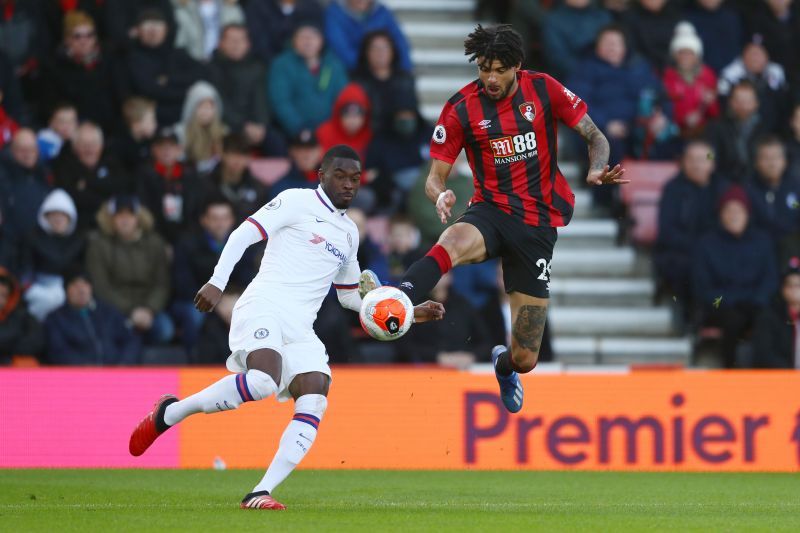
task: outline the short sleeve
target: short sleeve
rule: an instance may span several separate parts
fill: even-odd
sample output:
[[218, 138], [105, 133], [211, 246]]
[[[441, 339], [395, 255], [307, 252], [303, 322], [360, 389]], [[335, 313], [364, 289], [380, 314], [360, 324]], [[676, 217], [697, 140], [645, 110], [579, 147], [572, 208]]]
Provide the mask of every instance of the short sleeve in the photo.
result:
[[262, 240], [268, 238], [269, 234], [277, 231], [284, 227], [289, 226], [295, 222], [302, 211], [303, 202], [301, 198], [298, 198], [298, 193], [303, 191], [293, 190], [286, 190], [278, 195], [272, 200], [246, 219], [246, 221], [254, 225], [261, 232]]
[[346, 262], [341, 266], [334, 279], [333, 285], [336, 290], [347, 290], [358, 289], [361, 270], [357, 259], [358, 249], [358, 241], [351, 250], [350, 254]]
[[434, 129], [430, 147], [430, 153], [431, 157], [445, 162], [452, 165], [455, 161], [462, 149], [463, 145], [463, 129], [454, 106], [448, 102], [443, 109], [439, 119]]
[[574, 127], [581, 120], [588, 110], [587, 104], [577, 95], [550, 76], [546, 77], [547, 83], [547, 89], [549, 94], [554, 115], [570, 128]]

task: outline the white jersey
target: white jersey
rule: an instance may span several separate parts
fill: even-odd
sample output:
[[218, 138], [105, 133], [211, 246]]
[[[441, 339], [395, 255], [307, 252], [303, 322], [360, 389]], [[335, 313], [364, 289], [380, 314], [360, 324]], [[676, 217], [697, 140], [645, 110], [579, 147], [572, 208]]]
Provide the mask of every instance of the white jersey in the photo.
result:
[[[317, 313], [332, 284], [338, 289], [357, 289], [360, 270], [356, 257], [359, 243], [358, 228], [345, 212], [334, 207], [322, 188], [316, 189], [290, 189], [283, 192], [247, 219], [244, 225], [251, 224], [267, 242], [259, 272], [238, 300], [233, 312], [247, 307], [247, 314], [269, 312], [281, 316], [283, 343], [293, 342], [312, 334]], [[222, 256], [209, 283], [224, 289], [233, 266], [225, 263]]]

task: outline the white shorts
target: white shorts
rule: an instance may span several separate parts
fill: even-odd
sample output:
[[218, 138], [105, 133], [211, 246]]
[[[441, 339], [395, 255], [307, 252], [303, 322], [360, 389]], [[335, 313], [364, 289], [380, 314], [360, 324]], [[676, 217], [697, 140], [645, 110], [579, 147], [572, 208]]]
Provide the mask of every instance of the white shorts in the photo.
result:
[[226, 366], [229, 371], [236, 373], [247, 372], [246, 359], [248, 354], [259, 349], [270, 349], [280, 353], [282, 360], [281, 381], [278, 385], [277, 400], [283, 402], [291, 398], [288, 388], [296, 375], [318, 371], [331, 377], [331, 371], [328, 363], [329, 359], [324, 345], [312, 331], [302, 339], [296, 340], [284, 339], [281, 320], [271, 315], [251, 316], [238, 316], [234, 311], [229, 336], [229, 342], [231, 353], [226, 362]]

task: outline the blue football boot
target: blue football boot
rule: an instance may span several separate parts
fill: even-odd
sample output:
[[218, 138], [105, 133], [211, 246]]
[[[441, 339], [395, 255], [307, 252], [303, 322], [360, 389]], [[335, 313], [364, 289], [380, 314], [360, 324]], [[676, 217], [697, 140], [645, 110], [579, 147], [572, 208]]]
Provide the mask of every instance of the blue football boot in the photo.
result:
[[[513, 371], [510, 375], [505, 376], [499, 375], [495, 370], [495, 374], [500, 387], [500, 394], [504, 405], [509, 412], [516, 413], [520, 411], [523, 405], [524, 391], [517, 372]], [[497, 345], [492, 350], [491, 356], [493, 367], [496, 366], [497, 360], [501, 353], [506, 352], [506, 347], [502, 345]]]

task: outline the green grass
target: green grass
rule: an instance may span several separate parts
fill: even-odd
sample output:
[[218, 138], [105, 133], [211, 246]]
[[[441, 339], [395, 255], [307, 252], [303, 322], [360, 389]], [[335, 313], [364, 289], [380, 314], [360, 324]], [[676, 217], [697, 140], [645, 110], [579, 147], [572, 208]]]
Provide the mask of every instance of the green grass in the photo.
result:
[[239, 511], [237, 502], [262, 476], [258, 471], [75, 470], [0, 470], [0, 531], [176, 531], [254, 531], [268, 528], [278, 531], [482, 531], [618, 531], [622, 530], [703, 531], [800, 531], [800, 476], [788, 474], [717, 474], [578, 472], [399, 472], [377, 471], [300, 471], [291, 476], [274, 495], [289, 507], [285, 512]]

